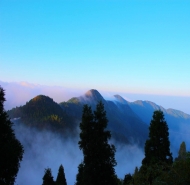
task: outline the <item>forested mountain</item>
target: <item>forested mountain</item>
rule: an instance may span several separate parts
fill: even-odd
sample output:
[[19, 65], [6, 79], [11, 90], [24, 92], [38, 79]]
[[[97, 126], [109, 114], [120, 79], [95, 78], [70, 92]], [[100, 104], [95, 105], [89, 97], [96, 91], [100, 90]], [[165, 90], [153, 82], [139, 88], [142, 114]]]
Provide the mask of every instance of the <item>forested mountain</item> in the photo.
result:
[[134, 143], [134, 142], [143, 145], [148, 135], [148, 126], [143, 122], [141, 120], [131, 109], [127, 104], [117, 103], [112, 102], [114, 101], [106, 101], [97, 90], [92, 89], [85, 93], [85, 95], [78, 97], [73, 98], [66, 102], [64, 102], [60, 103], [60, 104], [62, 108], [68, 115], [73, 116], [80, 121], [82, 113], [82, 105], [87, 104], [88, 104], [93, 108], [91, 109], [95, 109], [96, 104], [100, 101], [102, 101], [104, 105], [105, 109], [107, 113], [107, 117], [109, 121], [108, 126], [108, 128], [111, 132], [114, 139], [121, 142]]
[[152, 117], [152, 115], [155, 110], [159, 110], [163, 111], [164, 115], [170, 129], [170, 130], [175, 131], [179, 131], [179, 129], [183, 126], [188, 125], [186, 126], [190, 125], [190, 115], [184, 113], [184, 112], [177, 110], [171, 109], [165, 109], [161, 106], [155, 104], [155, 103], [149, 101], [145, 101], [137, 100], [139, 101], [131, 102], [126, 102], [128, 101], [124, 102], [129, 105], [132, 110], [138, 115], [140, 119], [149, 125]]
[[20, 117], [19, 121], [30, 127], [35, 127], [41, 130], [46, 129], [62, 132], [70, 131], [67, 133], [74, 133], [76, 136], [78, 133], [79, 124], [81, 120], [83, 104], [87, 104], [91, 106], [94, 111], [96, 105], [100, 100], [104, 105], [105, 109], [107, 113], [108, 123], [108, 129], [110, 130], [113, 137], [118, 142], [131, 144], [135, 143], [143, 147], [145, 141], [148, 136], [148, 127], [152, 117], [154, 110], [163, 110], [165, 118], [169, 126], [169, 130], [174, 132], [178, 131], [181, 125], [190, 125], [190, 115], [184, 113], [173, 109], [164, 109], [163, 107], [159, 106], [152, 102], [146, 101], [141, 101], [129, 102], [122, 98], [121, 96], [117, 95], [114, 96], [115, 100], [111, 101], [104, 99], [100, 93], [96, 90], [92, 89], [87, 92], [83, 95], [79, 97], [72, 98], [66, 102], [61, 102], [59, 105], [50, 98], [46, 96], [40, 95], [32, 99], [23, 106], [15, 108], [7, 112], [11, 118], [16, 118]]
[[32, 127], [38, 128], [40, 130], [46, 129], [48, 130], [62, 132], [68, 129], [71, 131], [75, 129], [74, 121], [72, 117], [67, 115], [57, 103], [53, 101], [53, 99], [43, 95], [39, 95], [32, 99], [23, 106], [18, 107], [11, 109], [13, 110], [8, 111], [10, 118], [17, 120], [27, 126]]

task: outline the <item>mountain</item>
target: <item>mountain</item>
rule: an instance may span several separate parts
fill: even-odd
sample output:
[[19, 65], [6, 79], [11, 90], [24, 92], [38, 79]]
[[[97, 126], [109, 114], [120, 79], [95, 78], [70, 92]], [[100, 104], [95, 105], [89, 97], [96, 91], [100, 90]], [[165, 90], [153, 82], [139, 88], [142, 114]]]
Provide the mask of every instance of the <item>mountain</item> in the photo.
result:
[[164, 114], [166, 120], [169, 126], [170, 130], [175, 131], [179, 131], [180, 127], [186, 125], [190, 125], [190, 115], [184, 113], [184, 112], [177, 110], [171, 109], [165, 109], [161, 106], [155, 104], [155, 103], [149, 101], [145, 101], [137, 100], [139, 101], [131, 102], [126, 102], [134, 112], [138, 115], [140, 119], [149, 125], [152, 118], [153, 112], [156, 110], [162, 110]]
[[96, 90], [92, 89], [87, 92], [82, 96], [73, 98], [66, 102], [59, 103], [62, 108], [68, 115], [73, 116], [80, 122], [82, 114], [82, 108], [84, 104], [89, 104], [92, 108], [94, 110], [96, 106], [97, 102], [102, 101], [104, 105], [107, 115], [108, 121], [109, 119], [108, 128], [111, 132], [114, 139], [120, 142], [129, 143], [137, 143], [140, 145], [144, 145], [145, 140], [147, 139], [148, 133], [148, 127], [131, 109], [127, 104], [115, 103], [112, 101], [108, 101], [104, 99], [100, 93]]
[[53, 101], [54, 100], [44, 95], [40, 95], [35, 97], [28, 102], [23, 106], [18, 107], [11, 109], [13, 110], [8, 111], [9, 117], [20, 122], [29, 127], [34, 127], [39, 129], [40, 130], [46, 129], [47, 130], [62, 132], [68, 129], [73, 130], [74, 126], [75, 128], [77, 126], [72, 125], [74, 121], [73, 122], [73, 118], [69, 116], [64, 112], [60, 106], [60, 105]]
[[91, 89], [83, 95], [78, 97], [74, 97], [67, 101], [59, 104], [55, 102], [50, 98], [46, 96], [40, 95], [32, 99], [23, 106], [12, 109], [8, 113], [11, 118], [20, 118], [18, 121], [30, 127], [34, 127], [40, 130], [48, 129], [55, 132], [72, 134], [78, 136], [79, 132], [79, 124], [81, 120], [82, 114], [83, 105], [87, 104], [91, 106], [94, 111], [99, 100], [103, 102], [107, 114], [108, 122], [108, 128], [111, 132], [113, 139], [119, 143], [136, 144], [143, 147], [146, 140], [148, 136], [148, 128], [154, 111], [159, 109], [164, 112], [165, 118], [169, 127], [169, 131], [173, 141], [181, 142], [186, 139], [190, 125], [190, 115], [184, 113], [180, 111], [172, 109], [165, 109], [161, 106], [149, 101], [143, 101], [139, 100], [134, 102], [129, 102], [127, 101], [119, 95], [115, 95], [113, 101], [105, 100], [99, 92], [95, 89]]

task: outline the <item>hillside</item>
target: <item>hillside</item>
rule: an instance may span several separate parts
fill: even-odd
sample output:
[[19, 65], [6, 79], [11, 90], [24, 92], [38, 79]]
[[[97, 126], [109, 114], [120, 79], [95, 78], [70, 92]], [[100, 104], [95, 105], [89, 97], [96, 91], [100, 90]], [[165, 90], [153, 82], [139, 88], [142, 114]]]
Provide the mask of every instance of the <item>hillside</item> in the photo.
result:
[[190, 115], [184, 113], [184, 112], [177, 110], [171, 109], [166, 109], [152, 102], [148, 101], [144, 101], [138, 100], [139, 101], [131, 102], [126, 102], [130, 107], [139, 117], [141, 119], [146, 123], [149, 125], [150, 121], [151, 121], [153, 112], [156, 110], [161, 110], [164, 112], [165, 118], [169, 126], [170, 130], [177, 131], [179, 131], [180, 127], [186, 125], [190, 125]]
[[47, 129], [51, 131], [71, 134], [72, 133], [78, 137], [79, 131], [79, 124], [81, 120], [82, 114], [83, 104], [89, 104], [92, 108], [94, 110], [98, 102], [102, 101], [105, 107], [107, 113], [108, 123], [108, 128], [111, 132], [113, 139], [119, 143], [136, 144], [143, 147], [146, 140], [148, 136], [148, 129], [154, 110], [162, 110], [164, 114], [169, 127], [170, 137], [172, 140], [173, 145], [175, 145], [174, 141], [181, 142], [186, 139], [186, 134], [189, 129], [183, 129], [185, 128], [189, 128], [190, 124], [190, 115], [184, 113], [180, 111], [172, 109], [165, 109], [161, 106], [149, 101], [143, 101], [139, 100], [134, 102], [129, 102], [127, 101], [119, 95], [115, 95], [113, 101], [105, 100], [100, 93], [96, 90], [92, 89], [87, 92], [83, 95], [78, 97], [74, 97], [67, 101], [59, 104], [55, 102], [50, 98], [46, 96], [40, 95], [32, 99], [23, 106], [15, 108], [7, 112], [11, 118], [19, 118], [19, 122], [25, 125], [30, 127], [34, 127], [40, 130]]
[[68, 115], [73, 116], [80, 122], [80, 121], [82, 114], [82, 108], [84, 104], [88, 104], [91, 105], [92, 109], [94, 110], [97, 103], [97, 102], [102, 101], [104, 105], [107, 115], [108, 121], [109, 119], [108, 128], [111, 132], [114, 139], [120, 142], [129, 143], [136, 143], [140, 145], [144, 145], [144, 143], [148, 135], [148, 126], [143, 122], [141, 120], [131, 109], [127, 104], [115, 104], [114, 102], [110, 101], [106, 101], [102, 96], [97, 90], [92, 89], [87, 92], [82, 96], [73, 98], [66, 102], [64, 102], [60, 103], [60, 105], [65, 112], [67, 112]]
[[12, 110], [8, 111], [8, 113], [11, 119], [13, 119], [17, 118], [17, 120], [27, 126], [37, 128], [41, 130], [46, 129], [48, 130], [61, 132], [68, 129], [74, 129], [75, 125], [74, 124], [73, 118], [67, 115], [56, 102], [52, 101], [54, 100], [44, 95], [40, 95], [35, 97], [28, 102], [23, 106], [14, 108]]

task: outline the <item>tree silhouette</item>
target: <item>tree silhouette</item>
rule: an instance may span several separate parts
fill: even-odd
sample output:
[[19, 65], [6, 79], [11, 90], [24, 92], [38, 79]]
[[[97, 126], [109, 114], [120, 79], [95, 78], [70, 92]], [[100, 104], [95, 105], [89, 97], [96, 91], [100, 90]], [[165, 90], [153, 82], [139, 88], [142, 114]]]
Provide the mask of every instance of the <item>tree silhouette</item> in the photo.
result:
[[22, 159], [24, 150], [23, 151], [23, 147], [20, 142], [16, 139], [14, 131], [12, 128], [13, 123], [10, 120], [5, 110], [4, 111], [4, 106], [3, 104], [5, 100], [4, 96], [5, 96], [4, 90], [0, 87], [0, 184], [5, 185], [13, 185], [20, 166], [20, 163]]
[[128, 174], [126, 174], [123, 181], [123, 185], [129, 185], [132, 180], [132, 177], [130, 173]]
[[162, 111], [160, 110], [158, 110], [153, 113], [153, 117], [150, 124], [149, 131], [149, 139], [146, 141], [145, 146], [145, 157], [142, 162], [142, 164], [149, 165], [158, 163], [163, 162], [161, 163], [171, 164], [173, 160], [172, 155], [170, 152], [170, 146], [169, 137], [168, 126], [164, 118], [164, 115]]
[[158, 111], [154, 111], [152, 120], [151, 121], [149, 129], [149, 139], [146, 141], [145, 146], [145, 157], [142, 161], [142, 165], [139, 171], [135, 177], [134, 181], [138, 184], [138, 183], [143, 184], [153, 184], [156, 179], [163, 174], [163, 171], [168, 171], [173, 161], [172, 155], [170, 152], [170, 147], [168, 127], [166, 121], [165, 121], [163, 112], [160, 110], [156, 110]]
[[78, 173], [76, 177], [76, 181], [75, 185], [83, 185], [84, 169], [84, 164], [85, 163], [81, 162], [78, 167]]
[[53, 179], [52, 173], [50, 168], [46, 168], [48, 169], [45, 169], [45, 173], [43, 177], [43, 184], [41, 185], [55, 185], [55, 183]]
[[186, 146], [185, 142], [182, 142], [180, 146], [179, 153], [178, 151], [178, 156], [177, 160], [185, 160], [187, 155]]
[[58, 172], [58, 173], [56, 181], [56, 185], [67, 185], [66, 179], [65, 176], [64, 169], [62, 165], [60, 165]]
[[82, 121], [80, 124], [81, 133], [80, 134], [79, 148], [83, 151], [84, 159], [83, 174], [82, 179], [83, 185], [117, 185], [117, 179], [115, 173], [114, 166], [116, 165], [115, 156], [115, 146], [108, 144], [108, 140], [112, 137], [110, 131], [106, 130], [107, 124], [108, 122], [104, 108], [103, 102], [99, 102], [96, 107], [96, 109], [93, 114], [91, 109], [88, 105], [84, 105], [83, 110]]

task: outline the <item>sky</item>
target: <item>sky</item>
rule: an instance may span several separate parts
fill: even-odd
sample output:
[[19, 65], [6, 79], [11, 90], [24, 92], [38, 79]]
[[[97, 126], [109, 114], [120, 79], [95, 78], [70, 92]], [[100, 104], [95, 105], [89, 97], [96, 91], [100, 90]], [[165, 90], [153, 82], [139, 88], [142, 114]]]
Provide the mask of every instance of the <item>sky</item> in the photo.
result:
[[190, 13], [189, 9], [190, 5], [190, 0], [97, 0], [10, 0], [0, 1], [0, 81], [7, 82], [24, 82], [49, 86], [58, 86], [68, 88], [74, 88], [82, 90], [91, 89], [96, 89], [100, 91], [150, 95], [170, 97], [180, 97], [184, 100], [182, 104], [187, 107], [184, 102], [190, 102], [190, 35]]

